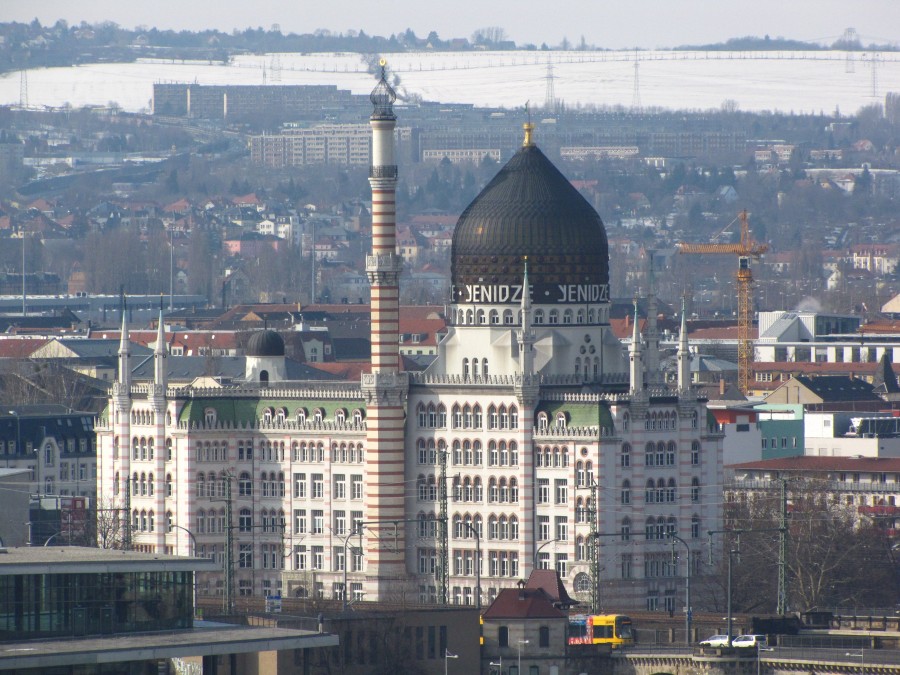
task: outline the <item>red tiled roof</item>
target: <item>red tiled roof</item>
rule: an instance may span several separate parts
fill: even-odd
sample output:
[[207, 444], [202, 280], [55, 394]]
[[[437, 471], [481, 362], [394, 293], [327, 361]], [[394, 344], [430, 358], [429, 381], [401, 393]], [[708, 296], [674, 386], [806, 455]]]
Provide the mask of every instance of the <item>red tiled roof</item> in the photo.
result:
[[22, 337], [24, 338], [0, 339], [0, 358], [24, 358], [29, 356], [35, 351], [49, 341], [47, 338], [38, 338]]
[[523, 588], [521, 589], [502, 589], [494, 601], [483, 614], [485, 619], [534, 619], [541, 618], [554, 619], [565, 619], [568, 615], [554, 606], [552, 598], [541, 588]]

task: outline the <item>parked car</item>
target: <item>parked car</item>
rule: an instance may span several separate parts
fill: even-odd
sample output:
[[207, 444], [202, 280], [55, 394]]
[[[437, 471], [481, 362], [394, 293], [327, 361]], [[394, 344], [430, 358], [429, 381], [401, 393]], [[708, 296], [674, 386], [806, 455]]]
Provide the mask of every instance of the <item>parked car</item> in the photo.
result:
[[728, 645], [728, 636], [723, 634], [718, 634], [709, 637], [699, 643], [700, 646], [711, 647], [723, 647]]
[[732, 640], [732, 645], [735, 647], [768, 647], [767, 635], [751, 634], [746, 635], [740, 635]]

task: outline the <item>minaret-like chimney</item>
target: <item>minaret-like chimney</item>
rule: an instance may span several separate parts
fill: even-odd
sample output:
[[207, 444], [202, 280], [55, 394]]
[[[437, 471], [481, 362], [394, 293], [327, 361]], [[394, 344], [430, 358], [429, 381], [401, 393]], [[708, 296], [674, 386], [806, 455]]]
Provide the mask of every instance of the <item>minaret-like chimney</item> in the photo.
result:
[[382, 600], [395, 588], [398, 580], [406, 577], [405, 548], [405, 452], [404, 435], [408, 381], [405, 373], [400, 372], [399, 337], [399, 280], [402, 262], [396, 250], [395, 196], [397, 180], [397, 168], [394, 158], [394, 133], [396, 118], [392, 106], [397, 97], [387, 81], [384, 60], [381, 60], [381, 77], [370, 97], [373, 107], [370, 123], [372, 131], [372, 162], [369, 179], [372, 191], [372, 251], [365, 261], [371, 292], [371, 372], [362, 375], [362, 388], [367, 405], [366, 498], [366, 591], [368, 600]]
[[126, 392], [130, 392], [131, 378], [130, 355], [130, 344], [127, 320], [127, 307], [123, 296], [122, 303], [122, 319], [120, 339], [120, 344], [118, 352], [118, 377], [117, 381], [121, 388]]
[[644, 374], [641, 338], [639, 326], [638, 309], [637, 299], [635, 297], [634, 304], [634, 316], [632, 342], [629, 348], [630, 371], [631, 387], [631, 394], [637, 394], [642, 393], [644, 389]]
[[688, 391], [691, 383], [690, 368], [691, 359], [687, 335], [686, 312], [686, 303], [684, 297], [682, 300], [682, 311], [680, 332], [677, 356], [678, 388], [682, 391]]
[[531, 296], [528, 272], [528, 261], [526, 256], [524, 263], [524, 272], [520, 313], [521, 311], [521, 330], [519, 336], [520, 366], [522, 374], [527, 378], [534, 374], [534, 336], [531, 326]]
[[163, 320], [163, 311], [161, 306], [160, 308], [156, 343], [154, 351], [154, 384], [161, 389], [164, 395], [167, 384], [167, 367], [166, 365], [167, 353], [165, 332]]

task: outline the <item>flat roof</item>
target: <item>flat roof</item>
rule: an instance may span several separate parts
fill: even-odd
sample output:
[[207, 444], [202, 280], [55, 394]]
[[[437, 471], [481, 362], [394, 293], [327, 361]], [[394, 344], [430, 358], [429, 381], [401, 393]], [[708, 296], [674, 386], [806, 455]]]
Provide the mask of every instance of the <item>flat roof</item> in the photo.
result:
[[193, 629], [134, 634], [120, 634], [69, 639], [40, 639], [11, 643], [0, 643], [0, 670], [55, 667], [59, 666], [100, 664], [241, 653], [250, 653], [290, 649], [330, 647], [339, 645], [338, 635], [275, 627], [250, 627], [208, 622], [196, 622]]
[[9, 576], [21, 574], [105, 573], [124, 572], [157, 572], [212, 571], [219, 569], [214, 561], [206, 558], [181, 557], [122, 550], [67, 546], [14, 547], [0, 548], [0, 576]]

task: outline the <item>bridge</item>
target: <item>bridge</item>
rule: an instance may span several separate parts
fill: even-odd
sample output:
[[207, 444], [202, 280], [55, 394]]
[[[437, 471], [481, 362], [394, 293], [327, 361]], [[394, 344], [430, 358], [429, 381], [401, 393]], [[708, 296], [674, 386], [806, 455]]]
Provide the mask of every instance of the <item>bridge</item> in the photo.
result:
[[900, 650], [774, 647], [757, 650], [750, 648], [696, 648], [659, 645], [648, 647], [635, 646], [613, 654], [609, 660], [609, 671], [602, 667], [588, 672], [609, 675], [810, 675], [866, 675], [875, 673], [879, 675], [900, 675]]

